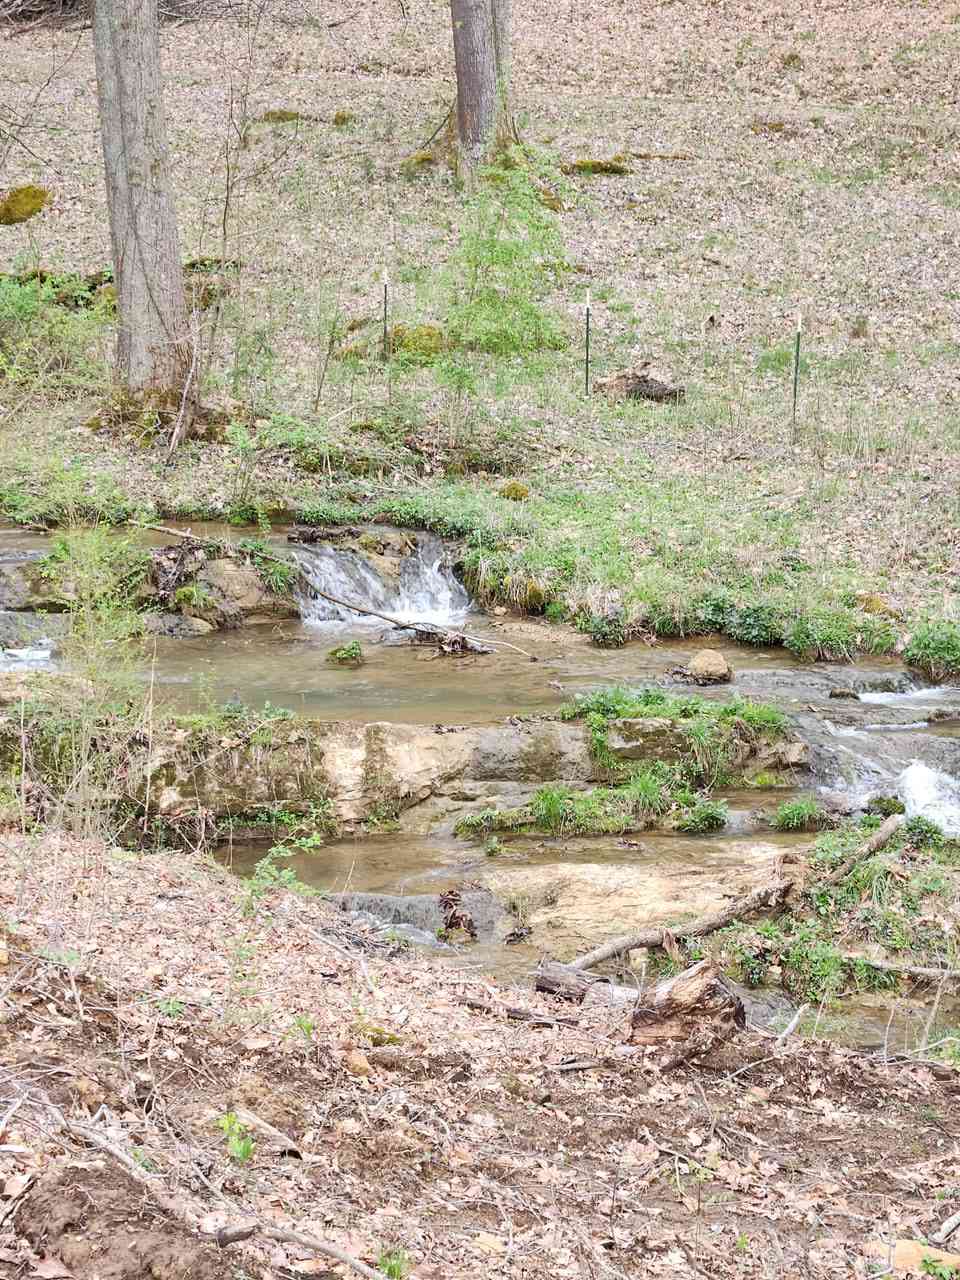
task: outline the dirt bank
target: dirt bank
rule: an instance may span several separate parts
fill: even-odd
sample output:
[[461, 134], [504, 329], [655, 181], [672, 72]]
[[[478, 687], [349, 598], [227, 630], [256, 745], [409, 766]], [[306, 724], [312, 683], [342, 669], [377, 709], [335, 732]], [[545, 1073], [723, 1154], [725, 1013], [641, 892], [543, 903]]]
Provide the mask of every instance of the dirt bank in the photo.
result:
[[[326, 903], [280, 891], [252, 892], [203, 860], [138, 857], [49, 838], [7, 840], [0, 851], [5, 939], [0, 1088], [3, 1122], [0, 1275], [190, 1276], [341, 1274], [341, 1268], [302, 1243], [254, 1234], [219, 1251], [213, 1233], [241, 1223], [317, 1237], [371, 1266], [397, 1259], [412, 1277], [703, 1276], [866, 1276], [870, 1243], [929, 1234], [957, 1208], [959, 1074], [944, 1065], [883, 1061], [826, 1045], [743, 1034], [718, 1057], [664, 1076], [648, 1051], [625, 1048], [622, 1012], [573, 1010], [410, 955], [350, 928]], [[509, 1018], [507, 1005], [537, 1011], [539, 1024]], [[491, 1013], [466, 1008], [465, 995], [490, 1005]]]

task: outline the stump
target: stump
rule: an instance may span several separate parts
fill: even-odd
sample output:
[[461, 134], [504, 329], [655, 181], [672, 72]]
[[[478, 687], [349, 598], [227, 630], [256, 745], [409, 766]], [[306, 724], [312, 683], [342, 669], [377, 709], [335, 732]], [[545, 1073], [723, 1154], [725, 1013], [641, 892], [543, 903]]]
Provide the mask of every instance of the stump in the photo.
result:
[[705, 1053], [730, 1039], [747, 1024], [742, 1003], [710, 962], [704, 960], [657, 986], [650, 997], [632, 1011], [627, 1042], [636, 1045], [656, 1045], [671, 1041], [673, 1050], [661, 1065], [663, 1070], [669, 1070]]

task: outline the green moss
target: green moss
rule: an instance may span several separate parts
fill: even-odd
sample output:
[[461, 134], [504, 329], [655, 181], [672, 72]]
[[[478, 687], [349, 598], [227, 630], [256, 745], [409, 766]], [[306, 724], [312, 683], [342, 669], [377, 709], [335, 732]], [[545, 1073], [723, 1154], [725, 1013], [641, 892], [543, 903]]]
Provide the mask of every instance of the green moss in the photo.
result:
[[500, 488], [498, 492], [501, 497], [514, 501], [524, 501], [529, 497], [530, 493], [529, 487], [525, 484], [515, 481], [509, 481]]
[[388, 333], [390, 353], [415, 365], [426, 365], [435, 361], [449, 346], [449, 341], [438, 326], [426, 323], [413, 325], [397, 324]]
[[255, 122], [265, 124], [281, 124], [297, 122], [315, 122], [317, 117], [308, 113], [304, 113], [294, 109], [280, 108], [266, 110]]
[[38, 214], [52, 199], [50, 192], [45, 188], [30, 184], [11, 190], [0, 203], [0, 225], [15, 225], [26, 221]]
[[337, 128], [345, 128], [354, 122], [355, 118], [354, 113], [348, 110], [340, 109], [335, 112], [333, 118], [333, 125]]
[[561, 166], [562, 172], [567, 175], [590, 176], [623, 176], [632, 173], [627, 158], [623, 153], [618, 153], [607, 159], [597, 159], [581, 158]]

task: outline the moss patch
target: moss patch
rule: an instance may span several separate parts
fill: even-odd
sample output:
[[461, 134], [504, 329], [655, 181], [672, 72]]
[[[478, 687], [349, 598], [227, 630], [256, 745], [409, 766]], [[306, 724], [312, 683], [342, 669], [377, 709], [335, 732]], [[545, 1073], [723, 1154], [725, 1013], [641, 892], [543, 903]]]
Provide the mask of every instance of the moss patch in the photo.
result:
[[0, 225], [13, 225], [25, 222], [36, 215], [51, 202], [52, 196], [47, 189], [34, 185], [26, 185], [9, 191], [0, 204]]

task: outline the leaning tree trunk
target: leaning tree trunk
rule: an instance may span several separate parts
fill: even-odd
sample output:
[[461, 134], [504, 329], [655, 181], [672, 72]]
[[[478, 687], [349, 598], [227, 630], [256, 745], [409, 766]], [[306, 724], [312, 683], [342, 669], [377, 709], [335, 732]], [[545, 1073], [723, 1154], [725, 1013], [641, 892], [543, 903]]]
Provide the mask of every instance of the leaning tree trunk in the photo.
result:
[[175, 209], [170, 186], [167, 138], [163, 107], [157, 5], [140, 0], [95, 0], [93, 28], [106, 185], [119, 323], [117, 370], [121, 385], [133, 400], [176, 416], [181, 430], [190, 395], [191, 346]]
[[460, 165], [468, 174], [490, 160], [497, 151], [517, 138], [512, 115], [510, 83], [511, 67], [510, 20], [511, 0], [451, 0], [453, 36], [457, 81], [457, 148]]

